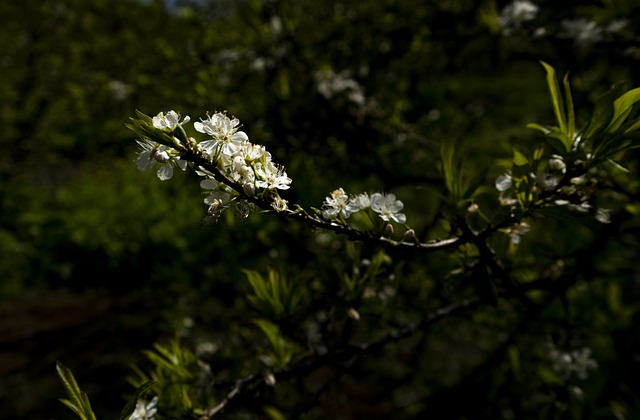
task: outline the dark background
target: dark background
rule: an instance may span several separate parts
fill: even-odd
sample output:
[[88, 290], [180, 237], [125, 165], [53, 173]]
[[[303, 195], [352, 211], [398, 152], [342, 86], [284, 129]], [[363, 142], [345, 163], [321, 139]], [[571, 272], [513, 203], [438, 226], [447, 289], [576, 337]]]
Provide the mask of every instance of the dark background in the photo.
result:
[[[539, 134], [525, 127], [528, 122], [553, 123], [541, 60], [552, 64], [561, 76], [569, 70], [579, 117], [584, 119], [596, 97], [617, 82], [640, 86], [637, 11], [634, 2], [539, 2], [539, 15], [506, 37], [488, 18], [491, 2], [378, 0], [366, 2], [271, 0], [178, 2], [107, 0], [27, 0], [0, 4], [0, 418], [73, 418], [57, 400], [65, 395], [55, 373], [56, 360], [72, 368], [100, 418], [115, 417], [132, 388], [126, 381], [131, 365], [144, 363], [143, 351], [155, 342], [193, 328], [216, 339], [225, 352], [233, 353], [234, 336], [246, 313], [244, 269], [274, 268], [316, 279], [332, 278], [345, 266], [343, 244], [333, 237], [326, 246], [313, 231], [268, 215], [252, 215], [247, 221], [228, 216], [215, 225], [199, 225], [206, 212], [195, 175], [181, 172], [165, 183], [135, 168], [135, 136], [123, 126], [137, 109], [149, 115], [172, 109], [195, 120], [210, 112], [226, 110], [240, 119], [253, 142], [265, 145], [294, 181], [285, 198], [306, 207], [319, 207], [327, 193], [341, 186], [349, 192], [392, 191], [404, 202], [408, 221], [420, 235], [431, 231], [444, 204], [439, 151], [442, 142], [455, 142], [470, 175], [483, 178], [488, 192], [512, 155], [512, 147], [536, 140]], [[637, 209], [628, 209], [626, 221], [606, 229], [573, 222], [539, 222], [522, 251], [530, 265], [567, 255], [572, 268], [588, 262], [588, 268], [571, 272], [577, 279], [569, 294], [573, 319], [567, 320], [559, 303], [514, 321], [489, 310], [475, 318], [440, 326], [429, 340], [422, 338], [397, 346], [374, 367], [363, 365], [345, 386], [350, 403], [338, 410], [349, 418], [390, 403], [389, 391], [414, 386], [414, 408], [401, 411], [406, 418], [446, 405], [454, 419], [465, 415], [459, 403], [463, 395], [479, 418], [492, 418], [508, 409], [534, 419], [562, 398], [534, 346], [560, 334], [554, 328], [566, 321], [581, 345], [592, 347], [600, 367], [578, 385], [585, 394], [579, 405], [583, 418], [631, 418], [639, 413], [638, 390], [638, 278]], [[443, 299], [457, 287], [445, 282], [451, 259], [409, 258], [399, 298], [384, 310], [414, 316], [424, 301]], [[585, 45], [562, 35], [561, 20], [583, 15], [603, 27], [621, 18], [629, 19], [626, 29]], [[637, 165], [634, 151], [628, 157], [629, 176], [621, 180], [633, 192], [637, 187]], [[321, 81], [337, 75], [344, 81], [330, 95], [321, 89]], [[515, 348], [520, 349], [519, 374], [513, 373]], [[442, 362], [425, 367], [425, 358]]]

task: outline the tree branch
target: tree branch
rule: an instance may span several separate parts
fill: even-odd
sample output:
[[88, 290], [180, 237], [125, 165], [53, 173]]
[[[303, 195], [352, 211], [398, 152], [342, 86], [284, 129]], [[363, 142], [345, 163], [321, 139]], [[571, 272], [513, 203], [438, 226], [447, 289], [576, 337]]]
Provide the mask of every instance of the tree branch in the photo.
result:
[[[347, 361], [354, 361], [358, 358], [378, 351], [388, 344], [400, 341], [428, 328], [428, 327], [445, 318], [478, 308], [483, 302], [477, 298], [470, 298], [440, 308], [434, 311], [419, 322], [413, 323], [388, 333], [375, 340], [357, 345], [351, 345], [320, 356], [314, 356], [307, 358], [306, 362], [294, 367], [276, 370], [270, 372], [274, 377], [283, 380], [294, 378], [317, 369], [322, 366]], [[252, 386], [268, 386], [262, 376], [258, 374], [252, 374], [239, 379], [232, 384], [228, 382], [220, 383], [213, 386], [217, 388], [232, 387], [220, 403], [206, 412], [205, 419], [219, 414], [232, 402], [243, 396], [243, 391]]]

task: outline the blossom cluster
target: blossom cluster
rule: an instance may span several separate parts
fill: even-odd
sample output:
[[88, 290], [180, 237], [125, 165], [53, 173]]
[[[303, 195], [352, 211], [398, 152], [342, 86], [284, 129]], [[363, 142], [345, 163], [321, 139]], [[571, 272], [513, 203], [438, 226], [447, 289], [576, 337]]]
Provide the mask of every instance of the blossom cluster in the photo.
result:
[[584, 347], [566, 352], [560, 350], [550, 343], [548, 350], [548, 356], [552, 364], [552, 369], [565, 380], [569, 379], [574, 376], [579, 379], [583, 380], [588, 377], [588, 371], [596, 369], [599, 365], [592, 357], [590, 348]]
[[370, 195], [366, 193], [359, 194], [354, 196], [347, 195], [343, 189], [340, 188], [331, 192], [330, 196], [326, 197], [322, 207], [321, 213], [322, 217], [328, 220], [336, 220], [340, 217], [345, 219], [349, 218], [352, 214], [365, 209], [369, 209], [378, 214], [383, 221], [388, 222], [392, 220], [398, 223], [406, 223], [406, 215], [400, 212], [405, 205], [392, 194], [375, 193]]
[[[563, 18], [559, 23], [557, 30], [557, 36], [563, 38], [572, 39], [576, 45], [583, 47], [595, 44], [619, 35], [624, 35], [624, 31], [630, 24], [628, 20], [623, 18], [612, 21], [605, 25], [601, 25], [598, 21], [591, 20], [585, 17], [578, 17], [574, 18]], [[497, 24], [501, 28], [503, 35], [508, 36], [512, 35], [524, 28], [526, 23], [535, 20], [540, 11], [540, 7], [534, 3], [528, 0], [514, 0], [505, 6], [504, 6], [497, 17]], [[543, 36], [551, 32], [545, 27], [537, 27], [533, 33], [535, 37]]]
[[498, 23], [502, 29], [505, 35], [509, 35], [516, 30], [520, 28], [523, 24], [525, 22], [533, 20], [538, 15], [539, 7], [533, 3], [527, 0], [515, 0], [503, 8], [499, 17], [498, 18]]
[[[208, 139], [199, 142], [185, 133], [184, 125], [190, 121], [190, 117], [181, 118], [179, 113], [172, 111], [162, 112], [151, 118], [141, 113], [142, 119], [136, 120], [129, 127], [142, 137], [138, 142], [141, 148], [137, 158], [137, 167], [143, 171], [157, 168], [157, 175], [162, 181], [172, 178], [175, 168], [186, 170], [195, 155], [205, 158], [212, 165], [195, 165], [195, 172], [203, 178], [199, 184], [207, 195], [203, 201], [209, 208], [204, 222], [217, 220], [226, 210], [233, 208], [240, 217], [248, 217], [255, 207], [255, 199], [264, 200], [277, 212], [288, 211], [288, 202], [279, 196], [278, 190], [288, 190], [292, 181], [283, 167], [275, 164], [270, 153], [263, 146], [251, 143], [247, 134], [240, 130], [240, 122], [236, 117], [230, 118], [224, 113], [209, 115], [193, 124], [195, 131], [207, 135]], [[406, 223], [406, 216], [401, 212], [404, 205], [394, 194], [378, 193], [349, 196], [340, 188], [331, 193], [325, 200], [319, 214], [324, 220], [345, 222], [352, 214], [368, 208], [385, 222]]]
[[[281, 199], [275, 191], [289, 189], [292, 180], [288, 177], [283, 167], [276, 165], [272, 160], [271, 154], [262, 146], [251, 143], [246, 133], [239, 130], [240, 123], [238, 119], [229, 117], [222, 113], [216, 113], [199, 122], [193, 123], [196, 131], [209, 135], [211, 139], [197, 144], [201, 151], [213, 161], [217, 162], [217, 167], [231, 180], [242, 187], [245, 196], [251, 197], [259, 193], [271, 192], [272, 200], [273, 209], [281, 211], [287, 208], [285, 200]], [[233, 205], [237, 214], [243, 217], [248, 217], [252, 207], [237, 191], [216, 179], [214, 175], [205, 171], [196, 172], [205, 177], [200, 186], [210, 193], [204, 202], [209, 206], [209, 217], [217, 218], [226, 209]]]
[[157, 408], [158, 398], [156, 395], [151, 401], [147, 402], [143, 400], [138, 400], [134, 411], [127, 420], [154, 420], [157, 413]]
[[515, 179], [509, 170], [495, 179], [495, 187], [500, 193], [499, 202], [504, 206], [513, 206], [525, 203], [520, 203], [517, 197], [522, 185], [529, 186], [531, 191], [539, 198], [544, 194], [549, 198], [543, 203], [547, 206], [555, 206], [564, 207], [575, 213], [582, 214], [593, 214], [597, 220], [604, 224], [610, 222], [608, 210], [595, 207], [593, 203], [593, 188], [598, 181], [587, 172], [579, 176], [567, 177], [567, 163], [563, 157], [553, 154], [539, 170], [525, 174], [524, 179]]
[[[167, 180], [173, 178], [173, 167], [177, 165], [180, 169], [185, 170], [187, 165], [186, 161], [180, 159], [180, 153], [174, 148], [167, 145], [158, 143], [145, 136], [138, 142], [142, 149], [138, 156], [136, 163], [139, 170], [144, 171], [152, 169], [159, 165], [157, 172], [158, 179]], [[152, 125], [157, 129], [167, 133], [172, 133], [180, 126], [190, 121], [190, 117], [186, 117], [180, 123], [180, 115], [174, 111], [169, 111], [166, 115], [161, 112], [152, 119]]]
[[[265, 147], [251, 143], [246, 133], [240, 130], [240, 123], [238, 119], [229, 117], [223, 113], [216, 113], [194, 123], [194, 130], [207, 135], [209, 139], [199, 142], [185, 134], [183, 125], [191, 120], [187, 115], [181, 122], [179, 113], [172, 110], [166, 113], [161, 112], [151, 119], [149, 124], [158, 132], [152, 132], [154, 139], [145, 136], [138, 142], [142, 149], [137, 158], [137, 165], [140, 170], [148, 170], [158, 166], [157, 175], [162, 180], [171, 179], [175, 167], [185, 170], [188, 162], [180, 158], [185, 150], [193, 149], [212, 163], [214, 167], [230, 181], [240, 187], [242, 194], [220, 179], [210, 170], [200, 167], [196, 168], [196, 173], [204, 178], [199, 185], [209, 194], [203, 201], [209, 206], [208, 218], [216, 219], [226, 210], [233, 207], [237, 214], [247, 218], [254, 206], [246, 199], [259, 195], [270, 199], [274, 210], [281, 211], [287, 209], [287, 204], [276, 191], [289, 189], [292, 180], [288, 177], [283, 167], [275, 164]], [[144, 127], [136, 132], [149, 133], [152, 127]]]

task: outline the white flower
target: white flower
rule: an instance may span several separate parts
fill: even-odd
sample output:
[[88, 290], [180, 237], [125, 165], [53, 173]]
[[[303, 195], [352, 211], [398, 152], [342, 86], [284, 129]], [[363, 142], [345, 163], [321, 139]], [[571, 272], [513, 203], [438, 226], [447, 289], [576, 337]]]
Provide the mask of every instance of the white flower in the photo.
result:
[[129, 420], [154, 420], [157, 412], [157, 407], [158, 397], [156, 396], [148, 403], [143, 400], [138, 400], [134, 411], [128, 419]]
[[285, 200], [278, 196], [276, 196], [271, 204], [272, 207], [275, 211], [280, 212], [287, 210], [288, 206], [287, 200]]
[[264, 146], [254, 144], [247, 142], [241, 145], [243, 146], [236, 152], [236, 157], [241, 158], [244, 162], [247, 165], [253, 162], [261, 160], [264, 156], [266, 162], [271, 162], [271, 154], [267, 152]]
[[204, 199], [204, 203], [210, 205], [217, 204], [227, 206], [231, 200], [231, 193], [226, 185], [217, 181], [213, 179], [206, 179], [199, 182], [202, 189], [209, 190], [209, 195]]
[[334, 220], [340, 213], [347, 219], [352, 213], [348, 210], [348, 205], [349, 197], [342, 188], [340, 188], [331, 192], [330, 196], [325, 198], [323, 205], [322, 217], [329, 220]]
[[212, 156], [218, 153], [218, 151], [227, 156], [233, 156], [242, 145], [248, 141], [248, 136], [242, 131], [237, 131], [240, 123], [236, 118], [231, 119], [222, 113], [217, 113], [200, 122], [195, 122], [194, 127], [198, 132], [205, 133], [212, 137], [212, 140], [204, 141], [199, 144], [202, 149], [207, 153]]
[[511, 227], [506, 230], [506, 232], [509, 236], [512, 244], [517, 246], [521, 241], [521, 237], [530, 231], [530, 227], [528, 223], [524, 222], [520, 222], [520, 223]]
[[591, 349], [587, 347], [572, 350], [568, 352], [563, 352], [558, 349], [551, 342], [548, 346], [548, 356], [552, 363], [552, 369], [564, 379], [567, 380], [575, 375], [579, 379], [583, 380], [587, 378], [589, 370], [597, 369], [598, 363], [591, 357]]
[[176, 111], [170, 110], [165, 114], [161, 112], [154, 116], [152, 120], [153, 126], [164, 131], [172, 133], [178, 125], [186, 123], [190, 121], [190, 117], [186, 116], [182, 122], [180, 122], [180, 116]]
[[566, 165], [562, 157], [555, 155], [548, 161], [547, 169], [543, 172], [538, 174], [535, 179], [538, 184], [545, 190], [549, 191], [555, 189], [563, 179], [566, 172]]
[[367, 208], [371, 206], [371, 199], [367, 193], [363, 193], [356, 196], [351, 197], [347, 205], [347, 210], [352, 214], [361, 210]]
[[141, 171], [149, 170], [160, 164], [157, 175], [160, 180], [167, 180], [172, 178], [173, 174], [173, 166], [176, 165], [183, 171], [187, 168], [187, 162], [183, 160], [178, 156], [173, 154], [175, 151], [167, 146], [161, 145], [148, 139], [144, 139], [141, 141], [137, 141], [142, 148], [138, 155], [136, 162], [137, 167]]
[[404, 206], [400, 200], [396, 200], [396, 196], [390, 193], [388, 194], [375, 193], [371, 195], [371, 209], [375, 212], [379, 214], [381, 218], [385, 221], [393, 220], [399, 223], [406, 223], [406, 216], [400, 212]]
[[579, 18], [575, 19], [562, 19], [561, 24], [563, 31], [562, 35], [575, 40], [576, 44], [583, 45], [592, 44], [602, 40], [603, 36], [603, 29], [597, 25], [597, 23], [584, 18]]
[[271, 162], [267, 162], [266, 166], [262, 164], [256, 166], [255, 169], [256, 175], [258, 179], [256, 185], [261, 188], [274, 189], [280, 189], [284, 190], [289, 189], [292, 181], [287, 175], [283, 168], [277, 166]]
[[499, 17], [498, 20], [499, 25], [503, 28], [503, 33], [508, 36], [515, 28], [519, 28], [523, 23], [534, 19], [538, 13], [539, 7], [527, 0], [516, 0], [503, 8]]
[[231, 207], [232, 195], [232, 191], [226, 185], [211, 178], [208, 178], [201, 181], [200, 185], [204, 190], [208, 190], [209, 194], [204, 200], [204, 203], [208, 205], [208, 218], [217, 219], [226, 210]]
[[512, 178], [510, 173], [506, 173], [501, 175], [496, 178], [495, 183], [496, 188], [499, 192], [503, 192], [508, 190], [512, 185]]

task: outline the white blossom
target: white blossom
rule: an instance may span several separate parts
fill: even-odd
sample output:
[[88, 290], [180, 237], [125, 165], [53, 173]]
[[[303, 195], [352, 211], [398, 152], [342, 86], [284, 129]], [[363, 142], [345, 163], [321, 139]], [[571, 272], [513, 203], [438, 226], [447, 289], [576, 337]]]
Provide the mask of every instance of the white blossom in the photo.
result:
[[257, 165], [255, 168], [257, 178], [256, 185], [261, 188], [274, 189], [280, 189], [284, 190], [289, 189], [292, 181], [287, 175], [283, 168], [276, 165], [271, 162], [267, 162], [266, 164]]
[[603, 37], [603, 29], [597, 25], [597, 23], [584, 18], [578, 18], [574, 19], [563, 19], [561, 22], [563, 36], [573, 39], [579, 45], [589, 45], [601, 41]]
[[370, 207], [371, 205], [371, 199], [367, 193], [362, 193], [357, 195], [350, 198], [347, 205], [347, 209], [351, 214]]
[[539, 11], [539, 7], [531, 2], [526, 0], [516, 0], [503, 8], [499, 17], [498, 18], [498, 23], [502, 28], [505, 35], [512, 34], [513, 30], [521, 27], [523, 23], [534, 19]]
[[586, 379], [589, 371], [597, 368], [598, 364], [591, 356], [591, 348], [584, 347], [566, 352], [558, 350], [553, 344], [550, 344], [547, 353], [549, 358], [552, 363], [552, 369], [564, 379], [566, 380], [574, 376], [582, 380]]
[[222, 113], [217, 113], [199, 122], [194, 122], [194, 128], [199, 132], [204, 133], [212, 137], [212, 140], [204, 141], [198, 145], [210, 156], [214, 156], [219, 152], [229, 157], [233, 156], [240, 147], [248, 141], [248, 137], [245, 132], [238, 130], [240, 124], [238, 119], [234, 118], [231, 119]]
[[184, 171], [187, 166], [187, 162], [180, 159], [175, 150], [166, 146], [157, 143], [148, 139], [144, 139], [136, 142], [141, 146], [142, 150], [138, 155], [136, 162], [137, 168], [141, 171], [150, 170], [159, 164], [160, 165], [157, 171], [157, 175], [160, 180], [167, 180], [172, 178], [173, 174], [173, 166], [175, 165]]
[[287, 200], [285, 200], [278, 196], [276, 196], [273, 200], [272, 204], [271, 205], [274, 210], [279, 212], [287, 210], [288, 206], [288, 204]]
[[374, 212], [378, 213], [383, 220], [386, 221], [394, 220], [395, 222], [402, 223], [406, 223], [406, 216], [399, 212], [403, 209], [404, 205], [400, 200], [396, 200], [396, 196], [390, 193], [388, 194], [375, 193], [371, 195], [371, 208]]
[[157, 407], [158, 397], [156, 396], [149, 402], [142, 400], [138, 400], [134, 411], [128, 419], [129, 420], [155, 420], [155, 416], [157, 412]]
[[342, 188], [340, 188], [331, 192], [330, 196], [326, 197], [323, 206], [322, 217], [329, 220], [333, 220], [337, 218], [340, 213], [347, 219], [351, 214], [348, 208], [349, 197]]
[[498, 191], [502, 192], [506, 191], [511, 188], [512, 184], [512, 177], [510, 173], [507, 173], [500, 175], [496, 178], [495, 182], [495, 186]]
[[348, 77], [348, 73], [344, 72], [337, 74], [332, 71], [321, 71], [316, 73], [315, 77], [317, 82], [317, 90], [325, 98], [329, 99], [342, 94], [346, 95], [347, 99], [362, 108], [366, 103], [366, 96], [363, 87], [354, 79]]
[[170, 133], [174, 131], [178, 125], [186, 123], [190, 121], [190, 117], [186, 116], [182, 122], [180, 122], [180, 116], [176, 111], [170, 110], [165, 115], [162, 111], [152, 118], [152, 122], [154, 127]]
[[510, 238], [512, 245], [518, 245], [521, 241], [521, 237], [530, 231], [530, 225], [525, 222], [521, 222], [509, 228], [506, 232]]

